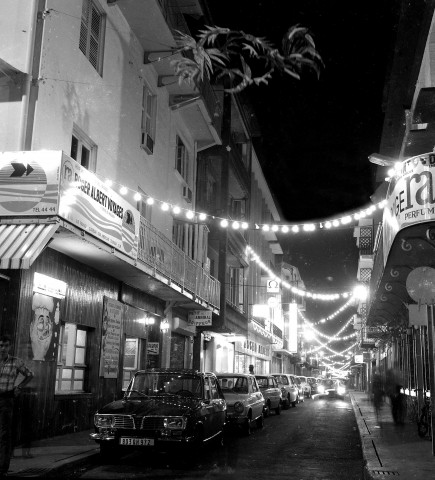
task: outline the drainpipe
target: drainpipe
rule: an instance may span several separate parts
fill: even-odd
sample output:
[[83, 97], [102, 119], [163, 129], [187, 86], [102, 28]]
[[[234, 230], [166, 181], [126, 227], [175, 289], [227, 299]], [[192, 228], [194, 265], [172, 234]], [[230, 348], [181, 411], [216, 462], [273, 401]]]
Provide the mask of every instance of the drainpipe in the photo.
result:
[[29, 26], [30, 28], [26, 49], [25, 70], [26, 78], [22, 98], [19, 130], [18, 139], [18, 150], [31, 150], [34, 116], [38, 91], [38, 82], [40, 63], [40, 56], [41, 52], [44, 16], [43, 14], [46, 6], [46, 0], [32, 0]]

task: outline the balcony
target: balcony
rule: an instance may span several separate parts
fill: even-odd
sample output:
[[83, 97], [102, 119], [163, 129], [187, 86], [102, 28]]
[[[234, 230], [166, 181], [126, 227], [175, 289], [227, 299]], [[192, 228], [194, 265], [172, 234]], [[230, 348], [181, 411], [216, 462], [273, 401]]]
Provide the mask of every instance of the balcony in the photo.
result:
[[216, 308], [219, 308], [220, 296], [220, 282], [211, 276], [197, 263], [189, 257], [177, 246], [148, 222], [145, 218], [141, 217], [138, 250], [138, 261], [153, 269], [156, 276], [162, 276], [169, 281], [171, 285], [182, 290], [191, 293], [195, 299], [200, 300]]

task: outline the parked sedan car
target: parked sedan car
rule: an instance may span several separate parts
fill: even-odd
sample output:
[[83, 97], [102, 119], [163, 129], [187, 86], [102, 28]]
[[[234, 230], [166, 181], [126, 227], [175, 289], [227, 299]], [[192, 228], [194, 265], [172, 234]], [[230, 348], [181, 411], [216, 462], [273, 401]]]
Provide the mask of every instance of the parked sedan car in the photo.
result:
[[318, 383], [316, 378], [314, 377], [307, 377], [307, 381], [311, 388], [311, 396], [318, 394]]
[[299, 378], [295, 375], [290, 375], [293, 379], [296, 386], [298, 390], [298, 403], [300, 403], [304, 402], [305, 397], [304, 392], [304, 388]]
[[265, 401], [254, 375], [250, 374], [234, 373], [218, 373], [217, 377], [226, 401], [227, 409], [227, 418], [229, 426], [233, 425], [241, 428], [242, 432], [247, 435], [251, 434], [252, 423], [255, 422], [258, 428], [262, 428], [264, 423], [263, 408], [264, 410]]
[[303, 396], [306, 398], [311, 398], [311, 387], [307, 380], [307, 377], [305, 376], [297, 376], [297, 378], [298, 378], [303, 391]]
[[268, 416], [271, 410], [274, 410], [277, 415], [280, 415], [282, 406], [282, 394], [281, 390], [278, 386], [277, 379], [272, 375], [256, 375], [257, 382], [259, 386], [265, 400], [264, 413], [265, 416]]
[[279, 373], [273, 373], [272, 375], [276, 378], [279, 388], [281, 388], [283, 401], [282, 402], [284, 408], [287, 409], [291, 406], [295, 407], [299, 401], [299, 393], [297, 385], [295, 383], [294, 376], [289, 374]]
[[95, 432], [91, 436], [100, 446], [100, 451], [103, 457], [116, 456], [117, 451], [135, 448], [147, 449], [172, 446], [176, 447], [191, 445], [195, 448], [214, 439], [222, 439], [226, 422], [226, 401], [214, 373], [201, 373], [193, 370], [151, 369], [136, 372], [129, 384], [122, 399], [107, 404], [94, 415]]

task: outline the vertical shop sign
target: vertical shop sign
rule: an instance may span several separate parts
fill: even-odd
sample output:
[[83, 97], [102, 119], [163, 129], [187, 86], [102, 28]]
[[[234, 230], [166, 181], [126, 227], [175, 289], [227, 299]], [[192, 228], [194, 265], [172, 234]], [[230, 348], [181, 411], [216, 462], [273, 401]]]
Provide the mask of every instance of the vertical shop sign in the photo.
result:
[[103, 308], [102, 331], [100, 366], [100, 376], [106, 378], [117, 378], [119, 369], [120, 348], [121, 334], [121, 329], [123, 317], [123, 311], [124, 307], [122, 303], [104, 296]]

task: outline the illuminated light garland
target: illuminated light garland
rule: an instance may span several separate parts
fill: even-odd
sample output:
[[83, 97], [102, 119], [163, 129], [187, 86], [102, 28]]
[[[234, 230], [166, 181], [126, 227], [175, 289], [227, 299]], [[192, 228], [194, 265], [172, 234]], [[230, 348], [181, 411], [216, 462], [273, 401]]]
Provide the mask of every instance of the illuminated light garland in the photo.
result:
[[[295, 234], [301, 232], [312, 232], [318, 229], [329, 229], [336, 228], [347, 225], [371, 214], [377, 209], [382, 210], [386, 205], [386, 199], [377, 203], [361, 209], [352, 213], [348, 213], [333, 219], [325, 220], [321, 220], [315, 223], [311, 222], [278, 224], [251, 224], [244, 222], [239, 225], [243, 229], [252, 229], [285, 233], [291, 232]], [[222, 228], [226, 228], [230, 226], [237, 229], [238, 227], [234, 225], [240, 222], [225, 218], [207, 214], [203, 212], [192, 211], [190, 208], [183, 208], [169, 202], [156, 199], [149, 195], [143, 194], [126, 186], [105, 177], [97, 173], [95, 174], [100, 177], [109, 188], [116, 184], [121, 195], [126, 196], [128, 192], [132, 192], [134, 200], [137, 202], [145, 198], [146, 203], [150, 205], [158, 203], [163, 211], [172, 211], [175, 215], [192, 212], [194, 216], [186, 218], [196, 221], [204, 222], [208, 220], [215, 220], [219, 221]]]
[[262, 262], [260, 258], [250, 246], [247, 246], [246, 249], [247, 254], [251, 255], [251, 260], [255, 261], [273, 280], [280, 284], [285, 288], [289, 290], [293, 293], [298, 295], [302, 297], [311, 298], [315, 300], [330, 301], [334, 301], [341, 298], [347, 298], [350, 296], [351, 298], [336, 313], [331, 315], [331, 318], [345, 309], [348, 305], [354, 301], [354, 298], [350, 292], [337, 293], [331, 294], [318, 293], [314, 293], [304, 290], [298, 288], [291, 285], [287, 282], [276, 276], [276, 275], [267, 265]]
[[339, 334], [345, 330], [351, 323], [353, 321], [353, 317], [351, 317], [339, 331], [335, 334], [331, 336], [325, 334], [321, 332], [315, 328], [314, 327], [311, 322], [308, 321], [303, 314], [303, 313], [298, 310], [299, 315], [307, 326], [314, 332], [322, 337], [327, 339], [331, 341], [341, 341], [356, 337], [356, 333], [355, 332], [349, 335], [343, 337], [339, 337]]
[[320, 348], [325, 348], [330, 351], [335, 355], [340, 356], [345, 356], [344, 353], [348, 351], [358, 345], [358, 342], [353, 343], [353, 344], [345, 349], [341, 352], [337, 352], [329, 347], [328, 348], [327, 343], [325, 344], [321, 342], [317, 339], [315, 339], [320, 345], [314, 348], [313, 352], [317, 352], [315, 351], [322, 349]]

